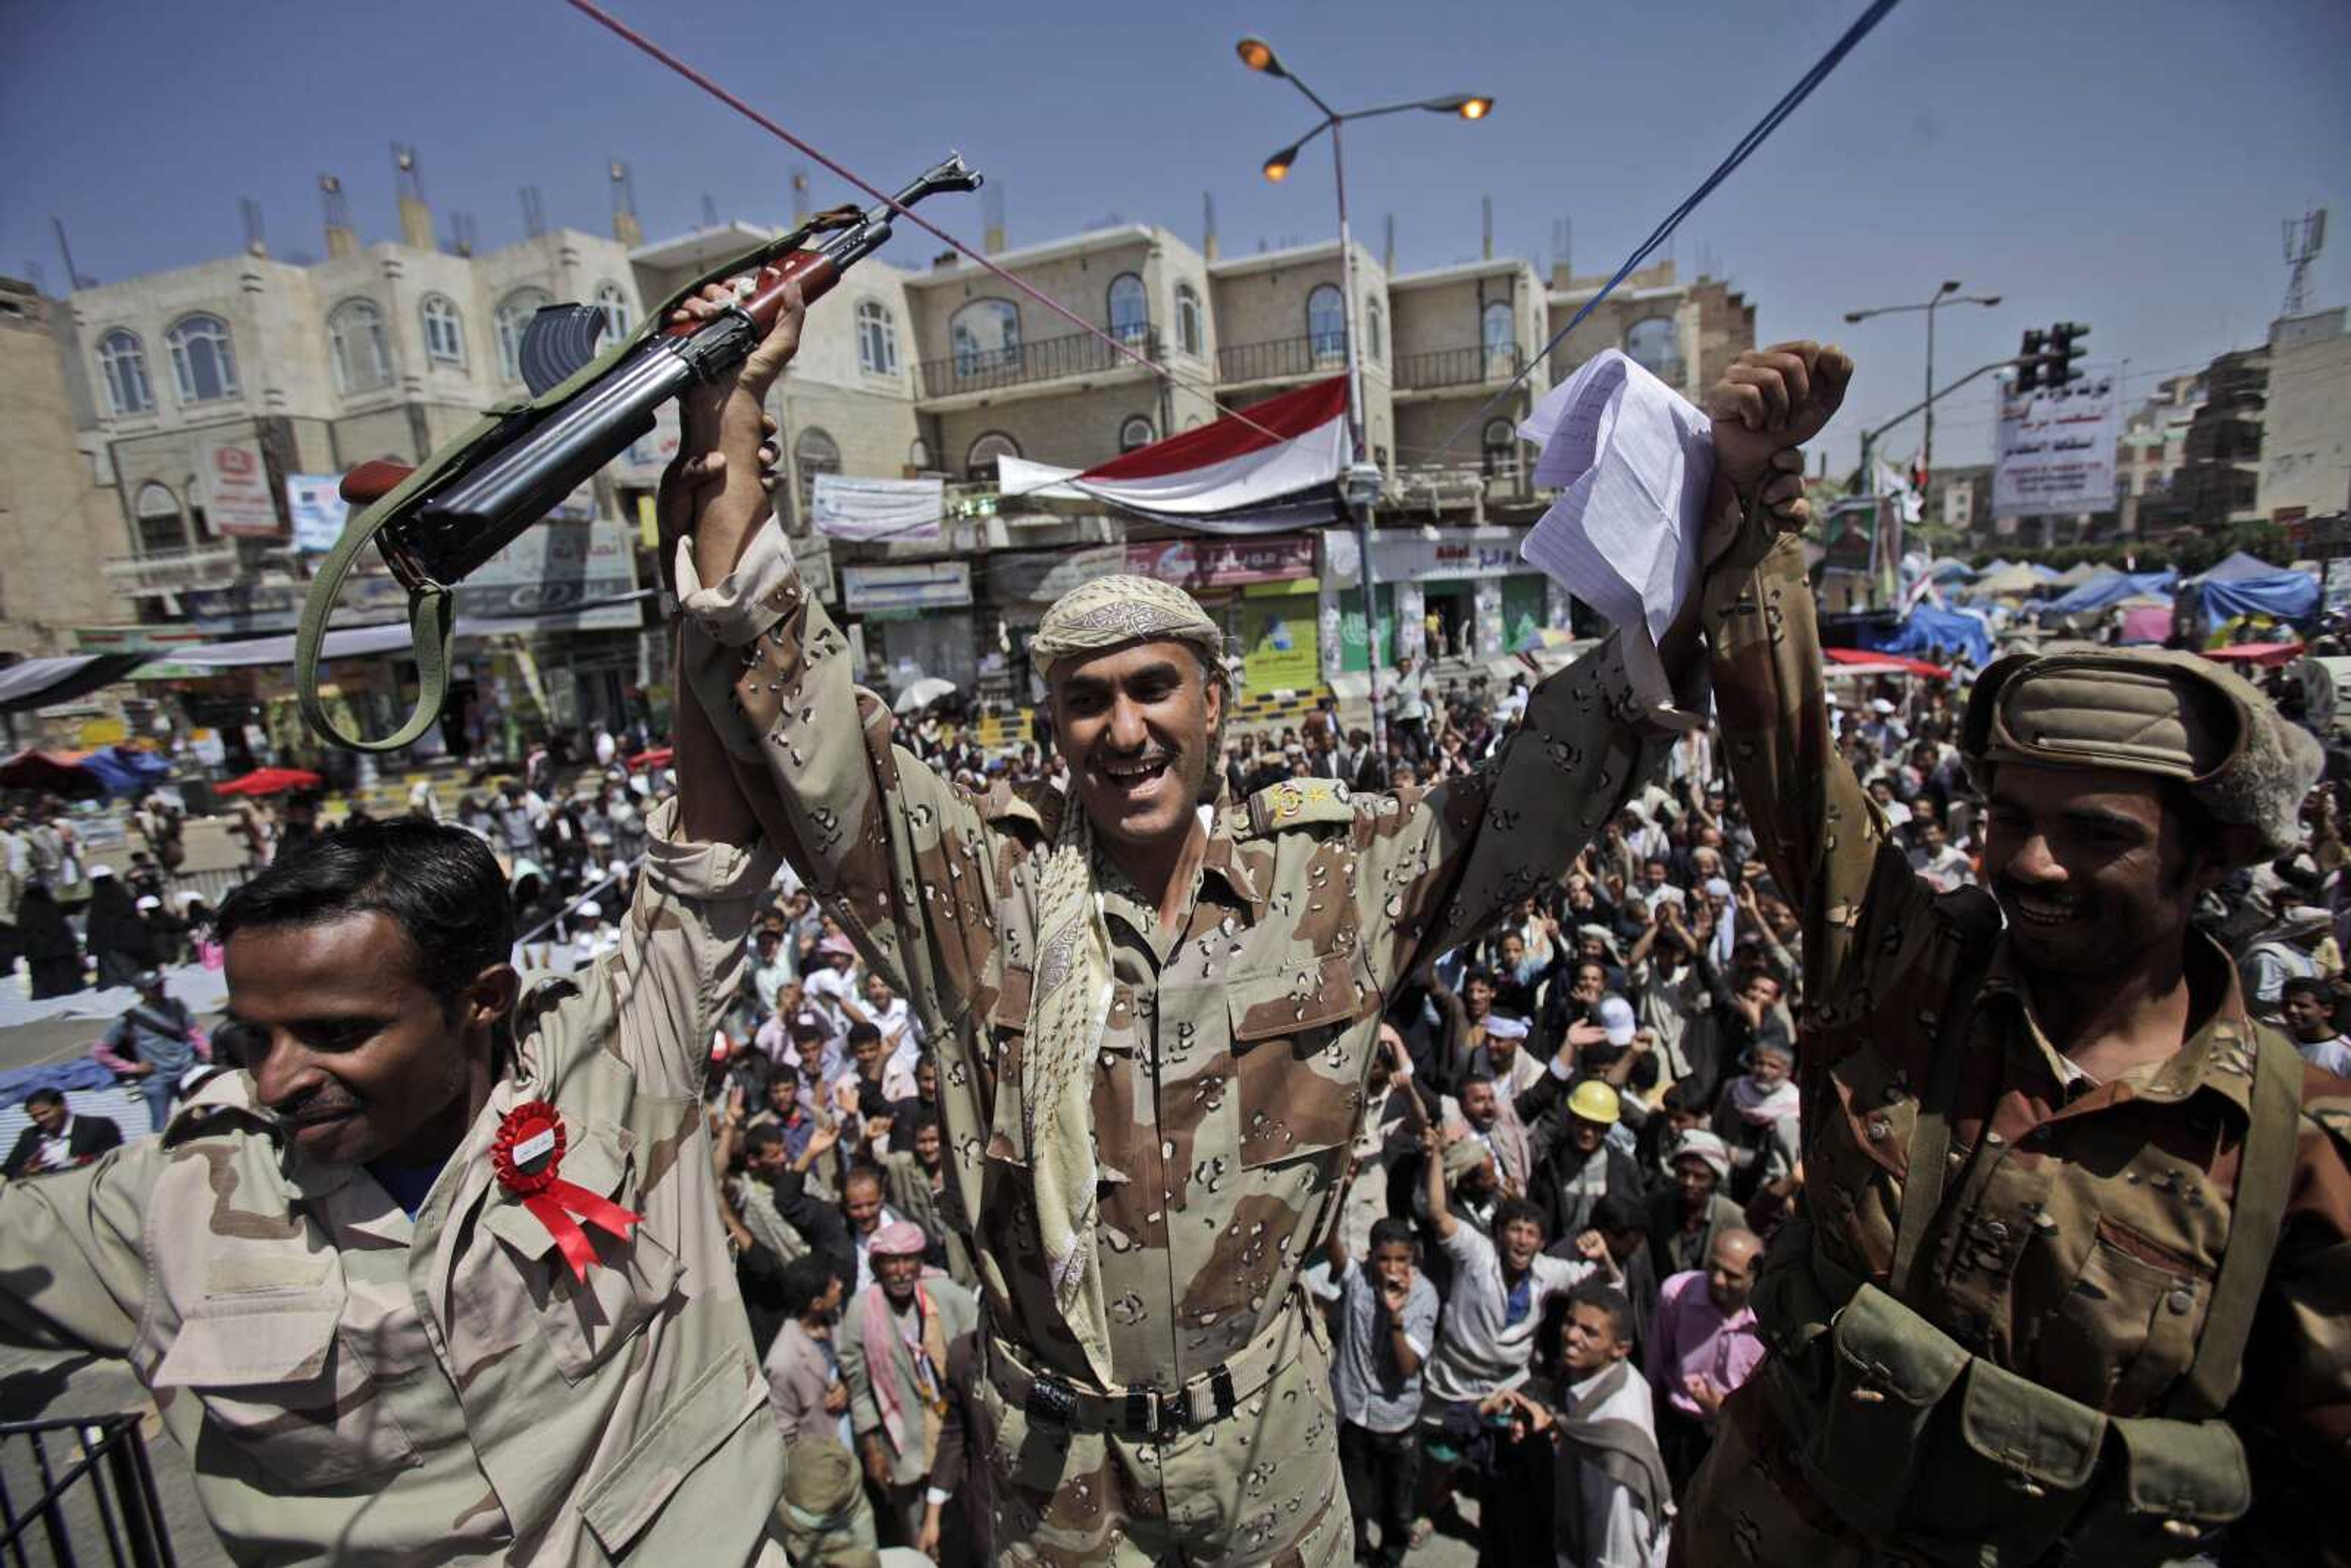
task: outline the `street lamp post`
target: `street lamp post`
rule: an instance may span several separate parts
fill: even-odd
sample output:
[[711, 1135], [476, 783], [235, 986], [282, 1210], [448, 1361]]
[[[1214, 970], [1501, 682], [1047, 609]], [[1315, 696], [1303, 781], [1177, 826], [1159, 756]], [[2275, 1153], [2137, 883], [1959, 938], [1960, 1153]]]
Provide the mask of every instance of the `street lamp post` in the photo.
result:
[[1325, 131], [1331, 133], [1336, 189], [1343, 298], [1343, 326], [1351, 462], [1341, 486], [1358, 544], [1358, 586], [1363, 606], [1372, 730], [1375, 747], [1384, 755], [1388, 744], [1378, 674], [1377, 622], [1370, 521], [1381, 490], [1381, 472], [1367, 457], [1357, 297], [1344, 175], [1342, 127], [1346, 121], [1415, 110], [1451, 114], [1471, 120], [1482, 120], [1494, 107], [1491, 97], [1467, 94], [1396, 103], [1344, 112], [1333, 109], [1286, 67], [1269, 43], [1254, 36], [1242, 38], [1235, 47], [1239, 58], [1249, 69], [1290, 81], [1321, 112], [1322, 120], [1299, 140], [1264, 162], [1263, 173], [1271, 182], [1285, 180], [1302, 148]]
[[[1881, 315], [1923, 311], [1927, 319], [1926, 359], [1924, 386], [1927, 401], [1922, 436], [1921, 461], [1930, 478], [1934, 471], [1932, 455], [1935, 335], [1935, 311], [1945, 303], [1970, 303], [1990, 308], [2001, 303], [2000, 296], [1978, 297], [1960, 295], [1961, 281], [1946, 279], [1929, 300], [1922, 304], [1879, 308], [1846, 312], [1844, 319], [1853, 325]], [[1865, 484], [1874, 486], [1874, 476], [1865, 475]]]

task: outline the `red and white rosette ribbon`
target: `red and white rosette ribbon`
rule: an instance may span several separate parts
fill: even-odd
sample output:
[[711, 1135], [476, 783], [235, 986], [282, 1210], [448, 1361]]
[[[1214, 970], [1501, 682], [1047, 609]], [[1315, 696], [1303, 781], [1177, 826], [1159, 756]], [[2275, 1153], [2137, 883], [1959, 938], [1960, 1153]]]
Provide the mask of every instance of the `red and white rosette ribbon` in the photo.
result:
[[502, 1118], [493, 1146], [494, 1171], [501, 1186], [521, 1199], [527, 1210], [543, 1225], [581, 1285], [597, 1260], [592, 1244], [577, 1221], [583, 1220], [624, 1241], [642, 1218], [592, 1191], [559, 1177], [559, 1166], [569, 1141], [559, 1112], [546, 1101], [529, 1101], [517, 1106]]

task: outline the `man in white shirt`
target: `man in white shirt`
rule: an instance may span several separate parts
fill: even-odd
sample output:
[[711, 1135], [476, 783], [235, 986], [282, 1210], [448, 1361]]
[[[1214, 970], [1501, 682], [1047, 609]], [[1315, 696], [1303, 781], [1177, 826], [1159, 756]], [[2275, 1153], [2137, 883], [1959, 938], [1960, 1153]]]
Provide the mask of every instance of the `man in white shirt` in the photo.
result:
[[1950, 844], [1942, 824], [1930, 817], [1920, 816], [1915, 825], [1916, 841], [1908, 854], [1912, 867], [1938, 893], [1949, 893], [1962, 885], [1971, 885], [1976, 881], [1972, 862], [1966, 853]]
[[2335, 1026], [2333, 1010], [2334, 999], [2326, 982], [2314, 977], [2298, 977], [2283, 982], [2283, 1019], [2289, 1035], [2304, 1061], [2342, 1077], [2351, 1078], [2351, 1042]]

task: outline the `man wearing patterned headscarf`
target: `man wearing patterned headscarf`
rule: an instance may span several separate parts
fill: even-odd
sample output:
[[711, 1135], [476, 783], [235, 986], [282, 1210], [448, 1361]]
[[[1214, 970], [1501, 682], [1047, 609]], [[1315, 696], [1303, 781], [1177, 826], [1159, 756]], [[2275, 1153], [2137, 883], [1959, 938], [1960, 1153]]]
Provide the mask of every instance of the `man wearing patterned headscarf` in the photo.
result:
[[[991, 1552], [998, 1563], [1343, 1565], [1352, 1556], [1321, 1326], [1298, 1281], [1338, 1213], [1385, 997], [1438, 955], [1475, 936], [1559, 875], [1591, 836], [1663, 771], [1672, 730], [1636, 697], [1614, 641], [1535, 690], [1521, 726], [1479, 769], [1429, 789], [1357, 795], [1335, 779], [1294, 777], [1235, 800], [1209, 767], [1233, 704], [1217, 624], [1178, 588], [1134, 576], [1088, 581], [1050, 609], [1030, 644], [1069, 786], [998, 782], [984, 794], [953, 787], [895, 742], [888, 706], [854, 686], [844, 638], [799, 578], [780, 531], [760, 526], [756, 404], [788, 342], [746, 368], [747, 402], [716, 433], [724, 468], [688, 457], [706, 481], [677, 578], [689, 630], [681, 666], [725, 729], [753, 810], [872, 965], [909, 1001], [936, 1049], [948, 1154], [941, 1220], [968, 1229], [981, 1289], [977, 1453], [990, 1464]], [[1705, 706], [1692, 615], [1660, 640], [1681, 709]], [[1756, 468], [1748, 500], [1795, 506], [1801, 481]], [[1799, 441], [1820, 423], [1801, 398], [1781, 443]], [[1716, 499], [1719, 520], [1740, 512], [1727, 477]]]

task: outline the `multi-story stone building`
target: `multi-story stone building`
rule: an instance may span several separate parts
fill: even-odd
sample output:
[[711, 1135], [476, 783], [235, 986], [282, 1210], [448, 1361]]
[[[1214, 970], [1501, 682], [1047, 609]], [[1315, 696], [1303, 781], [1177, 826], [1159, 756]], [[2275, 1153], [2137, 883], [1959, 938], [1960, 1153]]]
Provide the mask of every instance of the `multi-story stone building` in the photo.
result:
[[2283, 523], [2341, 514], [2351, 508], [2351, 309], [2338, 308], [2273, 322], [2269, 339], [2270, 364], [2261, 468], [2254, 508], [2262, 520]]
[[[1179, 578], [1214, 609], [1245, 654], [1256, 713], [1286, 711], [1327, 688], [1359, 695], [1372, 656], [1351, 530], [1226, 541], [998, 486], [1001, 456], [1080, 469], [1346, 370], [1350, 334], [1360, 334], [1362, 438], [1384, 483], [1371, 539], [1379, 663], [1405, 649], [1491, 660], [1568, 617], [1567, 601], [1519, 558], [1525, 528], [1542, 508], [1514, 428], [1558, 376], [1602, 348], [1622, 348], [1691, 396], [1753, 337], [1753, 308], [1718, 279], [1677, 284], [1669, 263], [1640, 273], [1546, 359], [1543, 343], [1599, 286], [1503, 257], [1395, 277], [1358, 246], [1350, 312], [1335, 242], [1219, 258], [1155, 225], [1123, 224], [989, 256], [989, 260], [1152, 362], [1141, 364], [952, 251], [920, 269], [904, 266], [910, 245], [862, 264], [811, 311], [796, 363], [775, 393], [788, 479], [778, 497], [805, 568], [850, 619], [877, 681], [935, 674], [1015, 706], [1034, 694], [1026, 641], [1047, 603], [1071, 583], [1106, 570], [1146, 570]], [[716, 225], [645, 245], [561, 228], [478, 256], [435, 247], [430, 214], [410, 200], [400, 241], [367, 246], [330, 230], [327, 261], [300, 266], [256, 253], [75, 292], [65, 342], [66, 378], [93, 389], [78, 439], [115, 503], [109, 580], [139, 602], [136, 627], [84, 625], [84, 646], [123, 646], [291, 626], [308, 570], [288, 536], [285, 480], [382, 457], [413, 464], [500, 400], [521, 395], [517, 346], [532, 312], [555, 300], [594, 303], [623, 331], [644, 308], [775, 232], [744, 223]], [[549, 548], [469, 581], [470, 613], [517, 632], [465, 664], [449, 744], [479, 744], [507, 714], [569, 725], [624, 718], [635, 688], [662, 679], [664, 653], [625, 592], [652, 579], [651, 497], [677, 439], [669, 419], [565, 509], [607, 602], [573, 582], [569, 613], [517, 624]], [[822, 475], [943, 480], [940, 523], [904, 539], [829, 540], [809, 528], [813, 486]], [[343, 601], [352, 619], [390, 620], [402, 605], [398, 587], [379, 570], [356, 578]], [[394, 670], [335, 672], [369, 723], [390, 719]], [[229, 694], [248, 706], [283, 696], [283, 681], [259, 680]]]

